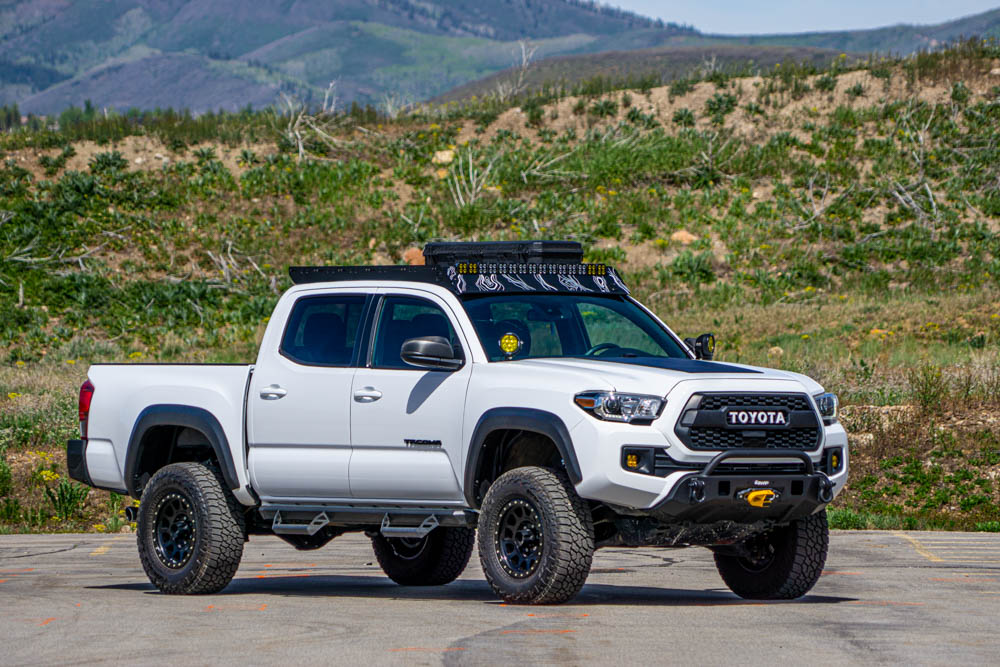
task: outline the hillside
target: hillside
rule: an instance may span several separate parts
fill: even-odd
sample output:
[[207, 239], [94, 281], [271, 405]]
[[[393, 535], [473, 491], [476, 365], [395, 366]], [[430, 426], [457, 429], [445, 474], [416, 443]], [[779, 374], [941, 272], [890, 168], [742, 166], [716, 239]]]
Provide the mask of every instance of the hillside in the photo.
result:
[[947, 51], [850, 70], [838, 60], [825, 72], [783, 66], [754, 77], [712, 73], [709, 79], [581, 96], [538, 97], [501, 109], [491, 101], [426, 107], [394, 119], [320, 115], [298, 122], [269, 111], [190, 118], [169, 114], [83, 117], [57, 131], [19, 129], [0, 139], [0, 531], [122, 530], [121, 501], [100, 491], [74, 501], [59, 449], [76, 430], [76, 391], [90, 363], [101, 361], [251, 361], [271, 308], [287, 285], [289, 264], [399, 263], [429, 240], [559, 238], [583, 241], [588, 259], [618, 265], [635, 293], [683, 336], [712, 330], [719, 338], [718, 359], [804, 371], [840, 395], [852, 444], [851, 486], [830, 514], [835, 527], [1000, 529], [1000, 186], [1000, 47], [975, 41]]
[[[661, 82], [682, 78], [705, 67], [706, 63], [723, 68], [766, 68], [785, 62], [809, 63], [823, 66], [840, 54], [848, 54], [852, 60], [869, 56], [886, 56], [911, 54], [921, 50], [934, 50], [962, 39], [1000, 37], [1000, 9], [939, 24], [922, 26], [904, 24], [869, 30], [745, 36], [734, 35], [686, 34], [672, 37], [666, 42], [648, 43], [629, 34], [630, 43], [619, 45], [617, 35], [601, 40], [601, 48], [588, 49], [593, 52], [548, 57], [532, 63], [525, 80], [527, 89], [538, 89], [546, 85], [558, 84], [572, 86], [580, 81], [596, 76], [622, 80], [648, 77]], [[437, 101], [458, 100], [493, 92], [498, 82], [510, 79], [513, 73], [509, 69], [462, 85], [436, 97]]]
[[[657, 73], [662, 81], [688, 75], [688, 61], [714, 57], [733, 64], [740, 59], [770, 65], [783, 55], [824, 61], [829, 53], [902, 54], [938, 47], [962, 37], [1000, 35], [1000, 9], [934, 26], [895, 26], [876, 30], [745, 37], [702, 34], [693, 28], [660, 22], [582, 0], [498, 0], [490, 3], [461, 0], [343, 0], [333, 3], [317, 0], [263, 0], [249, 4], [235, 0], [9, 0], [0, 5], [0, 105], [17, 102], [24, 113], [57, 114], [71, 104], [81, 107], [88, 98], [97, 108], [148, 109], [161, 104], [200, 112], [276, 104], [282, 92], [318, 106], [333, 81], [338, 102], [396, 106], [438, 97], [455, 100], [461, 93], [448, 91], [497, 74], [518, 61], [519, 40], [529, 40], [536, 49], [538, 80], [574, 81], [587, 71]], [[493, 79], [461, 90], [490, 88]]]
[[[827, 67], [842, 52], [808, 47], [760, 46], [725, 45], [712, 46], [666, 46], [626, 51], [612, 51], [579, 55], [549, 57], [532, 63], [525, 71], [523, 86], [526, 91], [537, 91], [549, 86], [560, 86], [571, 89], [585, 81], [600, 78], [608, 82], [638, 81], [645, 78], [653, 85], [694, 76], [706, 69], [725, 71], [755, 69], [768, 69], [783, 63], [791, 63], [819, 68]], [[518, 76], [518, 68], [512, 68], [457, 87], [435, 98], [434, 102], [457, 101], [494, 94], [500, 86]]]
[[705, 35], [705, 38], [727, 44], [738, 43], [747, 45], [804, 46], [850, 52], [906, 55], [921, 50], [934, 49], [961, 39], [1000, 37], [1000, 8], [934, 25], [909, 25], [903, 20], [897, 25], [867, 30], [824, 32], [820, 31], [800, 34], [748, 36]]
[[[116, 105], [150, 108], [146, 97], [176, 82], [170, 64], [183, 54], [201, 77], [201, 87], [175, 97], [172, 106], [197, 111], [240, 108], [255, 101], [260, 84], [279, 87], [306, 99], [321, 98], [330, 81], [339, 80], [343, 99], [377, 103], [386, 92], [421, 99], [510, 65], [517, 39], [537, 39], [542, 53], [558, 53], [587, 48], [602, 37], [640, 30], [656, 33], [660, 39], [692, 31], [576, 0], [504, 0], [482, 3], [442, 0], [421, 3], [408, 0], [348, 0], [339, 2], [266, 0], [249, 4], [235, 0], [194, 1], [190, 0], [42, 0], [16, 0], [0, 6], [0, 103], [17, 101], [26, 112], [49, 113], [61, 111], [68, 98], [79, 106], [87, 98], [100, 107]], [[248, 84], [246, 95], [234, 92], [227, 83], [235, 78]], [[132, 75], [139, 67], [150, 70], [145, 80]], [[224, 89], [213, 94], [213, 71]], [[110, 96], [107, 81], [114, 81], [115, 94]], [[120, 67], [124, 63], [135, 63], [131, 70]]]

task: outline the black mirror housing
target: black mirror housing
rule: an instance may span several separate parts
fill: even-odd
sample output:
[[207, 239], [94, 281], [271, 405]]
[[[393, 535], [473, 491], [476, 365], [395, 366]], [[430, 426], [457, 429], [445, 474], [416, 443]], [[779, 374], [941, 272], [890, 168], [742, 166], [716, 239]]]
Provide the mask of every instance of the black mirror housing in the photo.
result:
[[403, 343], [400, 355], [402, 360], [409, 365], [430, 370], [456, 371], [464, 365], [464, 359], [456, 358], [455, 351], [448, 339], [438, 336], [427, 336], [407, 340]]

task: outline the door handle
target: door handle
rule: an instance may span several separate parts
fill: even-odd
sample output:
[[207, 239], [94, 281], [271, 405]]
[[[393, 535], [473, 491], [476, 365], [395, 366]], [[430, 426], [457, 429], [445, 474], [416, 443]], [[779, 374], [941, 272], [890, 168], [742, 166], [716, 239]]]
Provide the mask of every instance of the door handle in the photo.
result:
[[378, 400], [383, 396], [382, 392], [372, 387], [365, 387], [354, 392], [354, 400], [361, 403], [370, 403]]
[[284, 397], [287, 393], [287, 391], [278, 385], [274, 384], [263, 388], [259, 392], [260, 397], [265, 400], [277, 400]]

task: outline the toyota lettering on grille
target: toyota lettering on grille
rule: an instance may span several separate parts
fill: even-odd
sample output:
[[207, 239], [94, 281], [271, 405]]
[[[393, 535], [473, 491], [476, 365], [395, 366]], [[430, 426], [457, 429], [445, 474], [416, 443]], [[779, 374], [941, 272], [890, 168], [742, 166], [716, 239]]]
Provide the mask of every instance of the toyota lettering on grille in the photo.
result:
[[727, 425], [740, 427], [773, 426], [787, 426], [788, 422], [787, 413], [782, 410], [762, 410], [751, 409], [747, 410], [727, 410], [726, 415]]

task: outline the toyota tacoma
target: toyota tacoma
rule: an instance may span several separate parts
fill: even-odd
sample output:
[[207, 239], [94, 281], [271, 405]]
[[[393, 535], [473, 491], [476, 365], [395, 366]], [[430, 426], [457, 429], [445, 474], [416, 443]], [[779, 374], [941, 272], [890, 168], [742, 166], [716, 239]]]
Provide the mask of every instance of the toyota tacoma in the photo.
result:
[[595, 549], [603, 547], [708, 547], [724, 582], [739, 596], [754, 599], [793, 599], [808, 593], [821, 574], [829, 542], [825, 507], [845, 485], [848, 467], [847, 435], [837, 419], [837, 398], [807, 376], [715, 360], [712, 334], [684, 340], [637, 301], [612, 266], [584, 263], [579, 244], [568, 242], [429, 243], [423, 266], [292, 267], [293, 286], [276, 303], [254, 365], [94, 364], [79, 394], [80, 438], [67, 442], [67, 465], [72, 478], [141, 500], [134, 517], [141, 563], [152, 583], [164, 593], [187, 594], [219, 592], [233, 579], [250, 535], [274, 534], [300, 550], [318, 549], [340, 534], [362, 530], [370, 539], [384, 573], [401, 585], [443, 585], [461, 575], [476, 545], [485, 576], [497, 596], [515, 603], [554, 603], [572, 599], [586, 582]]

